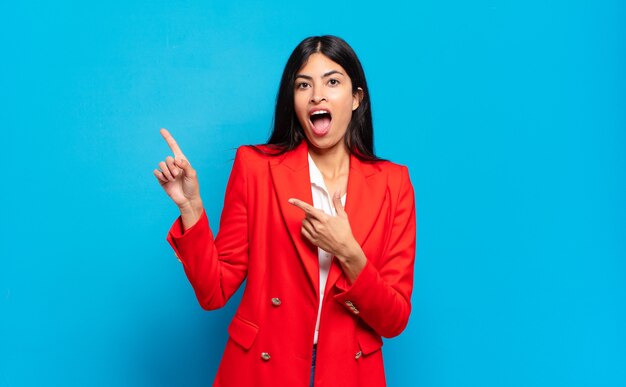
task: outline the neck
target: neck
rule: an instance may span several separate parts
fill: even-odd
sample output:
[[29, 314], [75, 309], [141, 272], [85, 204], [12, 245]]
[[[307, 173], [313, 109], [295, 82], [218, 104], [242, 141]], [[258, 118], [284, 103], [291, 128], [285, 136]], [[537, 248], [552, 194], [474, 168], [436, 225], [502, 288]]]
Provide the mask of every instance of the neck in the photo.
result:
[[342, 144], [344, 146], [338, 146], [327, 149], [316, 149], [315, 147], [309, 146], [309, 153], [315, 164], [322, 174], [325, 177], [333, 179], [349, 171], [350, 157], [348, 149]]

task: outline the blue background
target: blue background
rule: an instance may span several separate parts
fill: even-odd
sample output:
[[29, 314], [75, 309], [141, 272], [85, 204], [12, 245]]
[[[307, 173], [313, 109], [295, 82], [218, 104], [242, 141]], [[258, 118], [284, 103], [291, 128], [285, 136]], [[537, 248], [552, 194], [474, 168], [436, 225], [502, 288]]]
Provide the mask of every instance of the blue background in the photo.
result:
[[626, 4], [621, 1], [517, 1], [325, 2], [120, 2], [67, 2], [7, 1], [0, 4], [0, 123], [2, 143], [0, 301], [0, 386], [206, 386], [212, 382], [227, 337], [226, 327], [238, 301], [238, 296], [223, 310], [206, 313], [200, 307], [164, 236], [178, 213], [151, 173], [168, 152], [158, 128], [169, 128], [200, 174], [202, 193], [212, 225], [217, 229], [224, 191], [236, 146], [267, 140], [280, 74], [291, 50], [306, 36], [329, 33], [344, 37], [360, 55], [371, 89], [378, 155], [409, 166], [417, 202], [418, 238], [412, 317], [405, 333], [383, 345], [389, 386], [459, 387], [470, 386], [626, 386]]

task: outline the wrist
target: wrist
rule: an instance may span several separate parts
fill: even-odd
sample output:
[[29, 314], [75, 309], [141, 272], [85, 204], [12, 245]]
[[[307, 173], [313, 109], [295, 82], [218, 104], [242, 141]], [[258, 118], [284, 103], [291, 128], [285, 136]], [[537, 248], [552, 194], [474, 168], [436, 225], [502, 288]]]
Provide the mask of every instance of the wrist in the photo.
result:
[[346, 255], [341, 256], [337, 256], [340, 263], [343, 271], [350, 285], [354, 282], [359, 275], [367, 264], [367, 258], [360, 245], [355, 240], [353, 244], [346, 250]]
[[199, 217], [203, 210], [203, 204], [200, 198], [196, 199], [193, 199], [178, 206], [179, 210], [180, 210], [181, 214], [186, 214], [195, 215]]
[[352, 240], [354, 241], [348, 245], [344, 250], [344, 251], [338, 258], [342, 261], [347, 264], [352, 264], [356, 262], [360, 262], [366, 260], [365, 255], [361, 247], [356, 240]]
[[202, 202], [199, 200], [196, 202], [189, 202], [179, 206], [183, 226], [183, 230], [186, 230], [193, 226], [200, 218], [203, 212]]

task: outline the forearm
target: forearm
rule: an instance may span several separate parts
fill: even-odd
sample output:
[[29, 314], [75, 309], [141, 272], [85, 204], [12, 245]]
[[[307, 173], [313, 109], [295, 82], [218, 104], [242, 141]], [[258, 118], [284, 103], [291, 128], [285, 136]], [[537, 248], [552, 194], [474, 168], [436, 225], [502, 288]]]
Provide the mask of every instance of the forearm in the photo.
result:
[[[223, 243], [219, 244], [208, 224], [206, 212], [202, 211], [200, 217], [195, 224], [185, 231], [181, 217], [174, 222], [168, 234], [167, 239], [181, 262], [198, 300], [203, 309], [210, 310], [222, 307], [239, 286], [245, 276], [247, 264], [247, 244], [240, 241], [235, 241], [237, 248]], [[227, 231], [229, 227], [227, 222], [224, 222], [224, 227]]]
[[247, 188], [241, 152], [238, 150], [226, 190], [225, 199], [220, 226], [220, 233], [214, 237], [199, 195], [179, 207], [181, 215], [176, 221], [168, 234], [168, 240], [183, 264], [186, 273], [196, 293], [199, 303], [206, 309], [214, 309], [223, 306], [241, 284], [247, 274], [248, 254], [248, 232], [246, 194]]
[[371, 262], [367, 262], [360, 274], [350, 285], [347, 280], [344, 284], [339, 281], [336, 285], [339, 291], [334, 297], [351, 312], [357, 315], [379, 335], [390, 338], [398, 335], [406, 326], [411, 309], [410, 300], [410, 293], [412, 273], [407, 273], [400, 282], [393, 285], [387, 282]]

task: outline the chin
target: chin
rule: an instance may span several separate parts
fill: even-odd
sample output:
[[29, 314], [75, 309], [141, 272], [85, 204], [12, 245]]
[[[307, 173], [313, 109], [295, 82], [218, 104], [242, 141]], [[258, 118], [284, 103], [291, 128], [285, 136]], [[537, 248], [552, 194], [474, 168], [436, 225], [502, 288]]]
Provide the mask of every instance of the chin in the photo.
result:
[[332, 137], [330, 133], [322, 137], [314, 135], [313, 133], [307, 133], [306, 136], [309, 146], [321, 151], [330, 149], [335, 148], [338, 146], [344, 146], [343, 138], [336, 138]]

